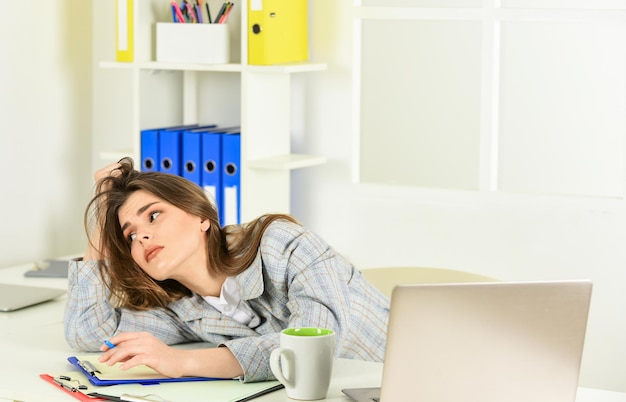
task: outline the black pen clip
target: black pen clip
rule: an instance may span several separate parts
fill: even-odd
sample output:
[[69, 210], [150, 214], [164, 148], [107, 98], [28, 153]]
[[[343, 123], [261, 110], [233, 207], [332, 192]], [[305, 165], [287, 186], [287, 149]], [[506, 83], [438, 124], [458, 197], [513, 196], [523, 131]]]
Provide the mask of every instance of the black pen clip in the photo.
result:
[[74, 380], [68, 376], [60, 375], [61, 376], [53, 377], [53, 381], [60, 386], [71, 392], [77, 392], [80, 390], [86, 390], [89, 388], [85, 385], [81, 384], [78, 380]]

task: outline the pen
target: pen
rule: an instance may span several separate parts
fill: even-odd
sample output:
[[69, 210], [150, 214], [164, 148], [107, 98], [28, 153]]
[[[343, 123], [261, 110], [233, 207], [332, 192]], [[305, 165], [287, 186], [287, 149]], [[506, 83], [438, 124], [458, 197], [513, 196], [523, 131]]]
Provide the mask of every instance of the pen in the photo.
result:
[[189, 22], [188, 16], [187, 13], [187, 9], [184, 2], [178, 7], [177, 8], [177, 14], [181, 23], [184, 23]]
[[103, 343], [108, 347], [111, 349], [115, 347], [115, 345], [108, 340], [104, 340]]
[[172, 8], [172, 12], [176, 14], [176, 18], [174, 22], [185, 23], [185, 19], [183, 14], [181, 10], [178, 6], [176, 2], [177, 1], [171, 1]]
[[104, 399], [111, 401], [121, 401], [123, 400], [119, 397], [110, 395], [107, 395], [95, 392], [90, 392], [92, 393], [88, 393], [87, 396], [95, 398], [99, 398]]
[[202, 13], [201, 2], [200, 0], [197, 0], [195, 5], [194, 8], [198, 22], [199, 23], [203, 23]]
[[212, 20], [209, 6], [208, 2], [206, 4], [205, 2], [205, 6], [207, 11], [208, 20], [208, 23], [212, 23]]
[[185, 1], [186, 13], [186, 14], [188, 17], [190, 22], [195, 23], [197, 23], [197, 16], [196, 18], [195, 10], [190, 3]]
[[176, 9], [176, 5], [172, 4], [171, 3], [172, 15], [172, 19], [174, 23], [178, 22], [177, 20]]
[[221, 7], [219, 11], [214, 20], [214, 23], [218, 23], [224, 12], [229, 3], [230, 2], [224, 2]]
[[[121, 396], [108, 395], [95, 392], [87, 393], [87, 396], [100, 398], [112, 401], [125, 402], [153, 402], [157, 400], [157, 396], [154, 396], [154, 399], [150, 397], [153, 395], [143, 396], [138, 396], [126, 394], [122, 394]], [[160, 398], [159, 401], [169, 402]]]
[[234, 3], [230, 2], [229, 1], [223, 14], [218, 22], [219, 24], [225, 23], [234, 5]]
[[235, 401], [236, 402], [246, 402], [258, 397], [275, 391], [284, 388], [284, 384], [279, 384], [254, 394]]

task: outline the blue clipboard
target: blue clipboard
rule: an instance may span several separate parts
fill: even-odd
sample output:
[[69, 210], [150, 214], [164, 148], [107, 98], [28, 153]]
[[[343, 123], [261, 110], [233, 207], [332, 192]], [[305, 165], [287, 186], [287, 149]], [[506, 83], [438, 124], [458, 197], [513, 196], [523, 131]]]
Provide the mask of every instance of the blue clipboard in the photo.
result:
[[161, 383], [174, 382], [214, 381], [219, 380], [228, 380], [232, 381], [232, 377], [227, 379], [223, 378], [197, 377], [182, 377], [176, 378], [166, 377], [162, 377], [152, 369], [148, 369], [151, 373], [144, 375], [143, 373], [135, 378], [127, 378], [129, 377], [106, 379], [114, 372], [125, 373], [119, 370], [114, 367], [110, 367], [96, 361], [96, 356], [89, 360], [83, 358], [72, 356], [67, 359], [71, 364], [79, 369], [88, 379], [94, 385], [99, 386], [103, 386], [123, 384], [131, 384], [152, 385]]

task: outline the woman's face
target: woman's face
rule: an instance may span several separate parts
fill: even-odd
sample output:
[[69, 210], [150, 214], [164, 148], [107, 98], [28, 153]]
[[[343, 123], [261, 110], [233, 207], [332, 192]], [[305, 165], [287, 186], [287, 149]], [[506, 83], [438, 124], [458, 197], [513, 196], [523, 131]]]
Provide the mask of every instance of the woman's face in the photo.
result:
[[206, 232], [209, 227], [209, 221], [190, 214], [182, 210], [144, 190], [133, 192], [117, 213], [123, 233], [130, 245], [131, 254], [134, 261], [149, 275], [156, 280], [175, 279], [181, 282], [185, 282], [185, 276], [199, 267], [206, 267]]

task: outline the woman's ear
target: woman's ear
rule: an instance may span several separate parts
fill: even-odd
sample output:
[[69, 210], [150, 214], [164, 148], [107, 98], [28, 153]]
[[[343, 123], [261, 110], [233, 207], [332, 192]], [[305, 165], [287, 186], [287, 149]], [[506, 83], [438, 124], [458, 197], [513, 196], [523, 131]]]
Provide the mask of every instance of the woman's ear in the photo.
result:
[[209, 230], [210, 226], [210, 221], [207, 219], [205, 219], [201, 221], [201, 230], [202, 232], [206, 232]]

